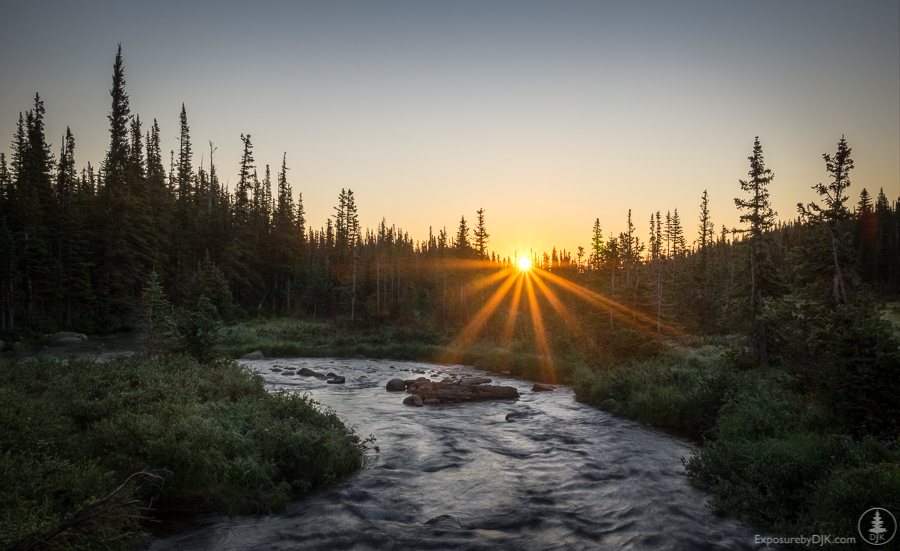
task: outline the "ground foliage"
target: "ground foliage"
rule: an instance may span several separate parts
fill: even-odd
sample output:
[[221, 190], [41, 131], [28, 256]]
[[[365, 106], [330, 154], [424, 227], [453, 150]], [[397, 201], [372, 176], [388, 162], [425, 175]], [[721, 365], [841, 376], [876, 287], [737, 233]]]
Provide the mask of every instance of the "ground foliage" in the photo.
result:
[[154, 516], [154, 510], [215, 511], [230, 513], [261, 513], [282, 509], [289, 500], [321, 485], [337, 481], [364, 464], [368, 445], [338, 419], [302, 395], [266, 392], [259, 378], [229, 360], [202, 364], [187, 356], [145, 357], [116, 357], [101, 363], [80, 356], [63, 361], [42, 357], [29, 360], [0, 362], [0, 517], [0, 545], [8, 545], [60, 523], [114, 490], [132, 473], [150, 470], [163, 478], [156, 484], [130, 484], [121, 493], [139, 501], [53, 539], [54, 545], [75, 549], [122, 548], [141, 528], [133, 515]]

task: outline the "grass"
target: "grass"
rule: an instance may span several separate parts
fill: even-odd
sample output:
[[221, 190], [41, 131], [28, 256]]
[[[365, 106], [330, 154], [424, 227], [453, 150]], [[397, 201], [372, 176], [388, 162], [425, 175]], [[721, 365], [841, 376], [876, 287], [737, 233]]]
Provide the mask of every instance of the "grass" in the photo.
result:
[[[169, 511], [256, 513], [282, 509], [291, 499], [321, 485], [336, 482], [364, 464], [368, 444], [312, 400], [296, 394], [268, 394], [262, 386], [262, 380], [231, 361], [204, 365], [182, 356], [154, 359], [136, 356], [114, 358], [104, 364], [73, 356], [65, 362], [44, 357], [18, 362], [0, 361], [0, 547], [10, 546], [63, 522], [118, 487], [131, 473], [150, 470], [163, 476], [160, 484], [128, 484], [121, 495]], [[140, 512], [136, 503], [118, 509], [55, 538], [52, 543], [64, 549], [122, 549], [142, 528], [132, 516]]]

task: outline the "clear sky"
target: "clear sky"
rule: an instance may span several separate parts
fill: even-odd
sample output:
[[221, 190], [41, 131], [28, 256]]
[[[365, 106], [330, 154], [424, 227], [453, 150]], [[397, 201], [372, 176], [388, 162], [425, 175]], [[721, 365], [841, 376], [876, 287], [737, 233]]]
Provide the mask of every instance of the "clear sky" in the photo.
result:
[[606, 236], [623, 230], [629, 207], [643, 239], [651, 212], [677, 209], [693, 240], [701, 194], [708, 189], [714, 224], [735, 227], [739, 215], [732, 200], [741, 194], [737, 179], [745, 178], [754, 137], [759, 135], [768, 167], [775, 172], [770, 194], [781, 219], [796, 216], [796, 202], [816, 199], [810, 187], [826, 180], [822, 153], [834, 153], [840, 135], [846, 135], [856, 163], [851, 194], [883, 188], [890, 199], [900, 197], [900, 5], [899, 1], [607, 2], [293, 2], [44, 2], [36, 0], [3, 7], [0, 21], [0, 144], [7, 153], [19, 112], [30, 109], [35, 91], [45, 100], [48, 136], [56, 153], [67, 124], [76, 136], [76, 165], [99, 164], [108, 144], [109, 87], [117, 43], [122, 44], [131, 109], [149, 126], [158, 119], [165, 151], [175, 148], [180, 104], [186, 107], [197, 164], [209, 162], [208, 141], [215, 142], [217, 171], [234, 186], [243, 133], [251, 133], [260, 175], [268, 163], [275, 173], [286, 151], [291, 185], [303, 195], [309, 225], [323, 227], [342, 187], [354, 190], [362, 226], [374, 228], [383, 216], [418, 240], [444, 225], [452, 235], [462, 215], [472, 220], [478, 208], [485, 208], [491, 248], [504, 256], [517, 250], [588, 247], [593, 220], [599, 217]]

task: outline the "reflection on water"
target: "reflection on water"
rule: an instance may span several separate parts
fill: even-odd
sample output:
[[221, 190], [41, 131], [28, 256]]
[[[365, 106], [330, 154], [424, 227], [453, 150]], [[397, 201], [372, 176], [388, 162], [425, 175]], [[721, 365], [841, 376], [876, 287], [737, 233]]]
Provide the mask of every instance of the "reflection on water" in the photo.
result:
[[[200, 519], [187, 531], [154, 541], [152, 550], [339, 549], [536, 549], [760, 549], [754, 542], [755, 530], [733, 519], [717, 517], [703, 507], [708, 496], [690, 485], [679, 460], [689, 453], [691, 444], [631, 421], [623, 420], [575, 402], [571, 390], [561, 387], [553, 392], [534, 393], [529, 382], [499, 377], [465, 367], [379, 360], [313, 359], [276, 359], [244, 362], [264, 375], [270, 388], [305, 390], [365, 436], [375, 434], [381, 453], [367, 468], [356, 472], [347, 482], [318, 491], [274, 516]], [[385, 383], [392, 378], [415, 378], [414, 369], [424, 370], [434, 381], [449, 374], [482, 374], [501, 384], [517, 387], [522, 397], [516, 401], [483, 402], [416, 408], [401, 405], [406, 393], [386, 392]], [[320, 379], [270, 370], [301, 367], [346, 376], [346, 385], [331, 385]]]

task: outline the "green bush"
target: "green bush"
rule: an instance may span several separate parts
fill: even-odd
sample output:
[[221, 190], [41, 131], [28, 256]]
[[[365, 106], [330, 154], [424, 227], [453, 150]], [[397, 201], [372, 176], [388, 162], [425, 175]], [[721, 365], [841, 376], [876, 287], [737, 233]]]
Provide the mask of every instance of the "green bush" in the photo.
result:
[[864, 511], [874, 506], [897, 510], [900, 505], [900, 476], [895, 469], [900, 458], [895, 445], [892, 450], [870, 439], [857, 443], [846, 437], [808, 432], [793, 432], [778, 437], [723, 439], [709, 442], [686, 462], [686, 470], [695, 483], [715, 494], [709, 505], [715, 512], [731, 514], [759, 528], [787, 534], [829, 533], [842, 536], [856, 535], [855, 522]]
[[[156, 357], [115, 357], [105, 364], [75, 356], [64, 362], [43, 357], [17, 363], [0, 361], [0, 451], [0, 546], [55, 525], [121, 484], [132, 473], [151, 468], [165, 474], [163, 484], [136, 486], [130, 490], [137, 499], [153, 501], [155, 508], [236, 513], [266, 512], [283, 508], [291, 498], [338, 480], [364, 464], [367, 445], [332, 413], [322, 410], [305, 395], [266, 392], [260, 379], [231, 361], [202, 364], [187, 356]], [[66, 533], [54, 540], [64, 546], [94, 548], [123, 544], [137, 527], [126, 515], [114, 515], [97, 520], [89, 531]]]

